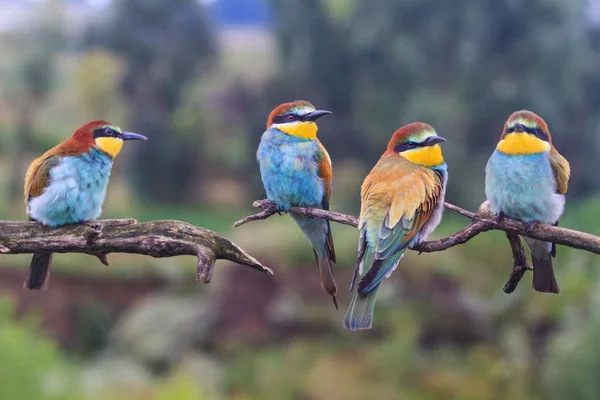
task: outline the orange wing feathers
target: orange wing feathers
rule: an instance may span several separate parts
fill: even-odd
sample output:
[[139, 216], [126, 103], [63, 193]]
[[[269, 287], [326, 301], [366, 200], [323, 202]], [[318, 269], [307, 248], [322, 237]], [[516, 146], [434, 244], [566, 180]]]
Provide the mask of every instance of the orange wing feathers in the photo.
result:
[[325, 197], [328, 203], [331, 199], [332, 179], [333, 174], [332, 171], [332, 165], [330, 157], [324, 146], [322, 144], [317, 138], [316, 140], [321, 149], [321, 156], [320, 160], [318, 164], [318, 174], [323, 180], [325, 191]]

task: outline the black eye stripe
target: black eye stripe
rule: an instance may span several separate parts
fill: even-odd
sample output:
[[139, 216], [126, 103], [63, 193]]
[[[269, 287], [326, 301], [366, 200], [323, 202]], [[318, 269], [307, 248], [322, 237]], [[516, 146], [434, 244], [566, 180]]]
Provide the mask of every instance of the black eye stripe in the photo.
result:
[[[293, 122], [298, 121], [304, 121], [304, 119], [299, 115], [291, 113], [285, 113], [287, 114], [280, 115], [273, 118], [273, 123], [276, 124]], [[291, 119], [288, 117], [292, 116], [293, 118]]]
[[105, 137], [119, 137], [120, 133], [116, 130], [112, 128], [106, 127], [102, 128], [98, 128], [93, 131], [93, 136], [94, 138]]
[[410, 142], [406, 142], [400, 143], [395, 145], [394, 150], [396, 152], [400, 153], [409, 150], [414, 149], [420, 146], [420, 144], [414, 142], [408, 141]]
[[[548, 137], [547, 135], [541, 128], [537, 127], [531, 127], [523, 126], [525, 133], [531, 134], [534, 135], [540, 139], [546, 141], [548, 141]], [[512, 127], [507, 128], [506, 133], [512, 133], [516, 131], [516, 129], [514, 126]]]

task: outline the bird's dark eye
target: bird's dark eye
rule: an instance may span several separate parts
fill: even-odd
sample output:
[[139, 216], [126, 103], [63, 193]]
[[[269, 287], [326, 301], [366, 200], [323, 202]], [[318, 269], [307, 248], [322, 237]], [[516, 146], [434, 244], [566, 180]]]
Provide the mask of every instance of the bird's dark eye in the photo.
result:
[[115, 130], [114, 130], [110, 128], [106, 128], [105, 130], [105, 134], [108, 136], [115, 136], [116, 134]]
[[540, 127], [534, 129], [534, 135], [538, 138], [544, 141], [549, 141], [549, 137], [548, 136]]
[[416, 147], [416, 143], [412, 142], [408, 141], [410, 142], [406, 142], [405, 144], [407, 148], [411, 149], [415, 147]]
[[294, 121], [296, 119], [295, 115], [291, 114], [287, 116], [287, 120], [290, 121]]

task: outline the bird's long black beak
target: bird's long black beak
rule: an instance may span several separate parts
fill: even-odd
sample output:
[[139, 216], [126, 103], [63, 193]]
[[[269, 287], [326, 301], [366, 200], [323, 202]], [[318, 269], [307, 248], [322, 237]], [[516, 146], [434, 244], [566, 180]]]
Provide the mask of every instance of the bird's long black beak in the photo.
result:
[[515, 123], [513, 126], [515, 132], [526, 132], [526, 130], [525, 126], [519, 123]]
[[148, 138], [142, 135], [136, 133], [128, 132], [122, 132], [120, 136], [123, 141], [132, 140], [147, 140]]
[[431, 146], [438, 143], [446, 142], [446, 139], [440, 136], [429, 136], [423, 143], [423, 145], [427, 146]]
[[323, 110], [316, 110], [314, 111], [309, 113], [302, 116], [302, 118], [306, 121], [315, 121], [319, 118], [325, 115], [332, 114], [332, 112], [331, 111]]

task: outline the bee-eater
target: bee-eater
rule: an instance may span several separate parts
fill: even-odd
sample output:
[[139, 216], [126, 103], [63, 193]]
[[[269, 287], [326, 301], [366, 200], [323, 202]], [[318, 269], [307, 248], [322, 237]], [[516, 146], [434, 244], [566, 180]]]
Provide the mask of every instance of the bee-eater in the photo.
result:
[[[538, 222], [556, 225], [564, 210], [565, 199], [570, 173], [570, 166], [567, 160], [554, 148], [548, 127], [544, 120], [533, 112], [522, 110], [513, 113], [506, 122], [498, 145], [487, 163], [486, 170], [485, 192], [491, 208], [499, 220], [504, 216], [521, 220], [529, 224], [529, 230]], [[559, 288], [554, 275], [552, 260], [556, 253], [555, 245], [534, 239], [524, 238], [532, 254], [533, 268], [533, 287], [536, 291], [550, 293], [559, 293]]]
[[[310, 102], [300, 100], [278, 105], [268, 117], [265, 131], [261, 138], [257, 153], [261, 176], [268, 199], [276, 203], [280, 210], [285, 211], [293, 206], [317, 208], [328, 210], [331, 195], [332, 173], [331, 160], [325, 148], [317, 138], [317, 119], [332, 112], [324, 110], [317, 110]], [[335, 251], [329, 221], [295, 214], [291, 214], [292, 219], [297, 223], [312, 245], [321, 277], [322, 286], [332, 297], [337, 310], [336, 294], [337, 290], [331, 263], [335, 261]]]
[[[401, 128], [394, 133], [384, 153], [364, 181], [361, 188], [361, 210], [359, 224], [360, 234], [357, 263], [351, 285], [354, 294], [344, 319], [344, 328], [352, 330], [371, 328], [377, 291], [384, 277], [388, 278], [396, 268], [406, 249], [425, 240], [441, 221], [447, 180], [447, 167], [443, 158], [440, 143], [445, 141], [429, 124], [414, 122]], [[355, 286], [356, 278], [361, 275], [360, 281]]]
[[[122, 132], [120, 128], [106, 121], [96, 120], [87, 123], [74, 131], [71, 137], [48, 151], [31, 163], [27, 171], [25, 181], [25, 196], [26, 210], [31, 219], [51, 227], [94, 220], [100, 216], [114, 157], [120, 152], [124, 140], [147, 140], [144, 136], [129, 132]], [[34, 254], [30, 266], [29, 272], [24, 284], [24, 289], [35, 290], [44, 287], [48, 279], [52, 253], [41, 252]]]

